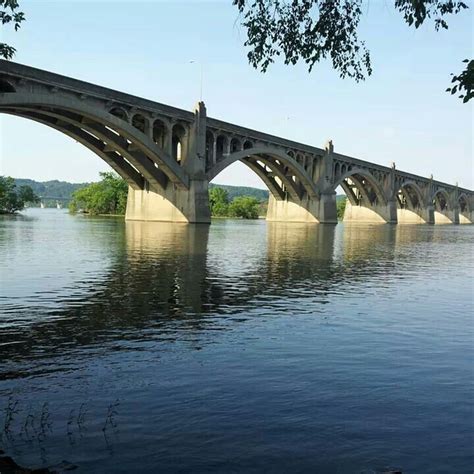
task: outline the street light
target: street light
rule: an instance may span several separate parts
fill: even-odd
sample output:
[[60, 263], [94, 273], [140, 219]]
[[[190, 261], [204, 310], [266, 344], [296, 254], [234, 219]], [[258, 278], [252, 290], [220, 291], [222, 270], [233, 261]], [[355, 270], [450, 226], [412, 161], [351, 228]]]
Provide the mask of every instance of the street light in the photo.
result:
[[191, 60], [188, 62], [191, 64], [199, 63], [200, 67], [200, 101], [202, 101], [203, 91], [203, 66], [201, 61]]

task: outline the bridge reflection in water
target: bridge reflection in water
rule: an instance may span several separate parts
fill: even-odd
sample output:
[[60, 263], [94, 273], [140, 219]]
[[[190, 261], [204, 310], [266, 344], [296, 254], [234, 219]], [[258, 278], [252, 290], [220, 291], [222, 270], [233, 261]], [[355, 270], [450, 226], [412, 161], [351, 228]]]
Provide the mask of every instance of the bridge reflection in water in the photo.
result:
[[[342, 226], [230, 221], [218, 221], [211, 229], [205, 225], [190, 226], [183, 224], [130, 221], [107, 223], [109, 229], [105, 235], [93, 229], [80, 237], [83, 246], [90, 247], [92, 241], [103, 248], [105, 260], [88, 262], [75, 281], [68, 282], [63, 295], [43, 301], [24, 294], [21, 302], [6, 303], [3, 307], [5, 317], [0, 354], [3, 361], [29, 360], [58, 355], [66, 348], [85, 346], [100, 347], [107, 342], [132, 340], [144, 337], [165, 341], [193, 333], [199, 347], [207, 342], [211, 329], [224, 330], [230, 328], [227, 320], [240, 313], [239, 322], [249, 318], [241, 314], [256, 307], [278, 311], [278, 302], [290, 298], [309, 298], [312, 305], [326, 304], [330, 299], [361, 283], [365, 285], [404, 277], [405, 265], [411, 257], [411, 242], [420, 242], [420, 231], [424, 242], [443, 238], [441, 229], [412, 226], [389, 226], [346, 224]], [[71, 293], [68, 289], [73, 287], [85, 289]], [[14, 319], [23, 321], [23, 326], [14, 324]], [[9, 315], [15, 329], [9, 328]]]

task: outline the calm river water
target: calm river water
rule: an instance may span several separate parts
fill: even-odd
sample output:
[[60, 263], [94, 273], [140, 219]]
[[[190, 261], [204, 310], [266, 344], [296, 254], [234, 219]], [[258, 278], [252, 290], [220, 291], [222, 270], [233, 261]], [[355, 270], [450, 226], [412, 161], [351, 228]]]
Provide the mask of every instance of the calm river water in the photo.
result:
[[473, 472], [474, 421], [473, 226], [324, 226], [219, 220], [208, 226], [129, 222], [113, 218], [74, 217], [58, 210], [31, 210], [20, 216], [0, 218], [0, 447], [20, 465], [32, 467], [53, 466], [66, 461], [78, 467], [77, 472], [285, 472], [372, 473], [397, 468], [407, 472]]

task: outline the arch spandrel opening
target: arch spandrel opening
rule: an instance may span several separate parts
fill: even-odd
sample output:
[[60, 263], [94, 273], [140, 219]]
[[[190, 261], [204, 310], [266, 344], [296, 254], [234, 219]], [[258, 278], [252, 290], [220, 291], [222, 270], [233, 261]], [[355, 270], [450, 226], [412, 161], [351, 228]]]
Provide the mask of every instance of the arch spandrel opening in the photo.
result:
[[184, 126], [178, 123], [173, 126], [172, 131], [172, 157], [176, 162], [180, 164], [184, 161], [187, 150], [187, 132]]
[[168, 128], [164, 122], [158, 119], [153, 122], [152, 135], [153, 141], [160, 147], [165, 150], [166, 150], [169, 137], [167, 136], [169, 135]]

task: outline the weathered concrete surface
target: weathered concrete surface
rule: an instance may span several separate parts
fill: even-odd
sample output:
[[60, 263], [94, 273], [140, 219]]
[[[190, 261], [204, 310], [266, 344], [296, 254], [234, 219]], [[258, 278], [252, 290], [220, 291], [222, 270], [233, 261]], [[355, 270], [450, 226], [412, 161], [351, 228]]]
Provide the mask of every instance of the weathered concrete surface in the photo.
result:
[[135, 190], [129, 186], [126, 214], [126, 220], [161, 221], [192, 223], [210, 223], [210, 216], [208, 196], [208, 184], [206, 180], [201, 181], [191, 180], [190, 186], [190, 190], [184, 190], [169, 186], [160, 193], [150, 190]]
[[336, 194], [329, 194], [321, 195], [320, 199], [312, 199], [308, 198], [297, 201], [296, 202], [290, 198], [283, 200], [277, 200], [274, 196], [270, 194], [266, 219], [272, 222], [318, 223], [337, 224]]
[[[397, 224], [423, 224], [434, 223], [430, 221], [429, 212], [425, 210], [426, 211], [421, 210], [415, 211], [409, 209], [405, 209], [397, 208]], [[424, 214], [424, 218], [422, 215], [420, 214]]]
[[459, 215], [460, 214], [455, 211], [442, 211], [442, 212], [435, 210], [434, 213], [434, 223], [435, 225], [458, 224], [459, 222]]
[[348, 222], [375, 223], [397, 223], [397, 214], [396, 203], [392, 201], [385, 205], [375, 205], [371, 208], [361, 205], [352, 205], [349, 199], [346, 202], [346, 206], [343, 221]]

